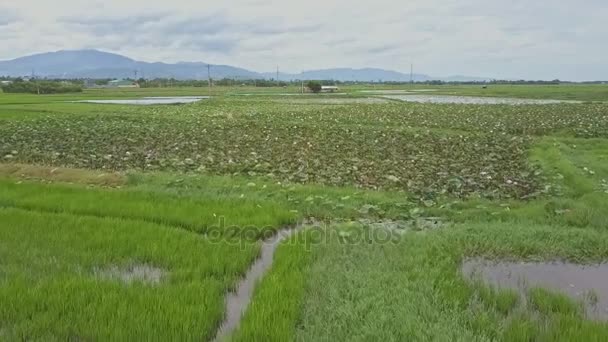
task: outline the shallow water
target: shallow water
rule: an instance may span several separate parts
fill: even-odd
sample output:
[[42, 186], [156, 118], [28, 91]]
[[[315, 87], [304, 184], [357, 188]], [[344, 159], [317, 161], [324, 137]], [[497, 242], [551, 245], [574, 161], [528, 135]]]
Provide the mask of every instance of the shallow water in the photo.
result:
[[186, 96], [182, 97], [146, 97], [138, 99], [127, 99], [105, 100], [87, 100], [75, 101], [81, 103], [111, 104], [136, 105], [159, 105], [182, 104], [194, 103], [204, 99], [208, 99], [208, 96]]
[[236, 93], [231, 95], [234, 96], [324, 96], [343, 95], [347, 95], [347, 93], [333, 93], [329, 92], [316, 94], [306, 92], [308, 93]]
[[[493, 262], [475, 259], [465, 261], [461, 270], [467, 279], [480, 279], [489, 285], [499, 288], [516, 290], [524, 297], [530, 288], [540, 287], [564, 294], [576, 301], [584, 303], [587, 310], [587, 316], [594, 319], [608, 320], [608, 263], [593, 265], [581, 265], [569, 263], [557, 262], [536, 263], [528, 262], [515, 263], [507, 262]], [[597, 304], [590, 303], [587, 297], [591, 290], [598, 296]]]
[[389, 90], [362, 90], [358, 91], [361, 93], [380, 94], [401, 94], [399, 95], [406, 94], [413, 94], [412, 91], [414, 90], [396, 90], [393, 89]]
[[487, 105], [494, 104], [519, 105], [538, 104], [549, 104], [572, 103], [580, 103], [580, 101], [554, 100], [548, 99], [526, 99], [510, 98], [488, 97], [461, 96], [443, 95], [424, 95], [420, 94], [412, 95], [404, 94], [406, 95], [388, 95], [382, 97], [409, 102], [428, 103], [451, 104], [483, 104]]
[[215, 341], [222, 341], [234, 331], [239, 325], [242, 316], [246, 310], [252, 298], [256, 283], [262, 278], [272, 265], [274, 253], [281, 242], [302, 229], [299, 227], [294, 229], [285, 229], [281, 230], [276, 234], [262, 243], [260, 258], [252, 265], [245, 276], [238, 285], [236, 292], [232, 292], [228, 294], [225, 302], [226, 314], [225, 318], [216, 337]]
[[399, 90], [400, 89], [387, 89], [383, 90], [361, 90], [358, 92], [364, 93], [381, 94], [385, 94], [389, 95], [394, 94], [402, 95], [407, 94], [415, 94], [423, 92], [434, 92], [438, 90], [436, 89], [411, 89], [407, 90], [403, 89]]
[[308, 98], [294, 99], [286, 99], [276, 100], [277, 102], [291, 104], [371, 104], [388, 103], [389, 100], [381, 98], [376, 97], [368, 98], [334, 98], [312, 97], [306, 97]]

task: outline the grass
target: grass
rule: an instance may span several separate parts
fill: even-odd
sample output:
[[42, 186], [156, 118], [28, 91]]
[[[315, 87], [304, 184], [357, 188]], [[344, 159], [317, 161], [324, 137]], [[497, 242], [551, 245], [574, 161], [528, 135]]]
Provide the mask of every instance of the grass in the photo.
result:
[[[0, 340], [172, 340], [198, 340], [212, 338], [223, 315], [223, 294], [248, 267], [259, 251], [256, 243], [245, 243], [238, 245], [211, 242], [199, 236], [177, 228], [133, 220], [87, 217], [73, 215], [35, 212], [11, 208], [0, 208], [0, 303]], [[163, 270], [167, 273], [158, 285], [137, 282], [127, 285], [115, 279], [107, 279], [96, 274], [94, 270], [130, 265], [151, 265]]]
[[508, 97], [538, 99], [555, 99], [568, 100], [591, 101], [608, 101], [608, 85], [541, 85], [537, 86], [515, 85], [490, 85], [486, 90], [479, 86], [455, 86], [437, 87], [439, 93], [476, 96], [485, 96]]
[[[577, 340], [595, 340], [608, 334], [608, 324], [586, 322], [580, 311], [573, 311], [577, 306], [565, 297], [536, 291], [531, 296], [534, 305], [528, 308], [522, 307], [516, 293], [490, 290], [481, 284], [471, 285], [461, 277], [459, 266], [464, 257], [482, 257], [492, 259], [508, 258], [542, 260], [562, 259], [585, 263], [608, 258], [608, 234], [601, 230], [553, 227], [549, 226], [497, 224], [467, 224], [440, 231], [403, 235], [397, 242], [383, 243], [354, 242], [353, 235], [344, 240], [344, 234], [327, 234], [324, 239], [325, 243], [312, 243], [312, 255], [298, 257], [296, 266], [290, 257], [278, 258], [270, 274], [262, 282], [254, 300], [264, 303], [263, 307], [252, 307], [245, 317], [241, 332], [235, 336], [259, 336], [265, 332], [269, 340], [355, 340], [452, 340], [456, 341], [485, 340], [522, 341], [520, 326], [527, 326], [533, 340], [551, 340], [550, 336], [568, 336]], [[294, 307], [301, 307], [301, 315], [285, 328], [279, 328], [274, 339], [275, 333], [271, 328], [275, 312], [288, 312]], [[267, 299], [272, 295], [280, 296], [285, 286], [298, 289], [304, 286], [305, 290], [296, 303], [292, 293], [286, 294], [287, 302]], [[368, 227], [350, 225], [330, 228], [340, 231], [354, 231], [364, 235]], [[292, 252], [293, 258], [307, 251], [301, 245], [299, 251]], [[305, 277], [299, 273], [284, 270], [303, 270]], [[295, 336], [290, 333], [292, 326], [297, 328]], [[539, 316], [546, 323], [539, 324]], [[283, 249], [294, 248], [286, 244]], [[579, 329], [585, 325], [589, 330]]]
[[235, 234], [239, 237], [246, 233], [252, 240], [261, 237], [267, 231], [295, 222], [295, 215], [279, 205], [272, 203], [255, 202], [244, 199], [220, 200], [210, 198], [191, 200], [179, 199], [174, 196], [134, 191], [123, 191], [111, 189], [85, 189], [79, 186], [55, 184], [41, 184], [33, 182], [0, 181], [0, 207], [17, 208], [49, 212], [65, 212], [80, 215], [134, 219], [162, 224], [178, 226], [197, 233], [228, 235]]

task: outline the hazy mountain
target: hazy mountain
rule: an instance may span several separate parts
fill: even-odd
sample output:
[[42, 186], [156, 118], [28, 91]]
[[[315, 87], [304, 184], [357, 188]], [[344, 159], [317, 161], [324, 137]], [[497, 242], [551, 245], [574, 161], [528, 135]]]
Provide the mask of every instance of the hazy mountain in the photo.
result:
[[38, 54], [19, 58], [9, 61], [0, 61], [0, 75], [9, 76], [22, 76], [34, 74], [38, 76], [61, 76], [65, 74], [69, 76], [76, 73], [81, 73], [89, 70], [104, 69], [126, 69], [131, 68], [137, 63], [133, 60], [124, 56], [93, 50], [80, 50], [76, 51], [62, 51]]
[[[8, 61], [0, 61], [0, 76], [29, 76], [33, 74], [38, 77], [79, 78], [119, 78], [134, 77], [137, 71], [137, 77], [157, 78], [158, 77], [182, 79], [207, 79], [207, 63], [181, 63], [173, 64], [140, 62], [120, 55], [93, 50], [78, 50], [74, 51], [62, 51], [32, 55]], [[258, 73], [235, 67], [219, 65], [213, 65], [212, 70], [212, 77], [217, 78], [229, 77], [244, 78], [250, 78], [261, 77]]]
[[[0, 61], [0, 76], [9, 76], [13, 77], [34, 75], [38, 77], [59, 78], [123, 78], [132, 77], [159, 78], [192, 79], [207, 79], [207, 64], [200, 62], [182, 62], [173, 64], [140, 62], [120, 55], [94, 50], [74, 50], [72, 51], [62, 51], [38, 54], [7, 61]], [[318, 80], [361, 81], [365, 82], [376, 81], [410, 81], [410, 75], [394, 71], [375, 68], [356, 69], [346, 68], [334, 68], [336, 69], [313, 70], [295, 74], [282, 73], [278, 75], [281, 80]], [[224, 65], [212, 65], [211, 74], [214, 79], [228, 78], [243, 79], [263, 78], [270, 79], [276, 78], [276, 73], [260, 73], [240, 68]], [[435, 77], [422, 74], [413, 74], [414, 81], [441, 80], [467, 81], [474, 80], [486, 80], [483, 78], [456, 76], [447, 78]]]

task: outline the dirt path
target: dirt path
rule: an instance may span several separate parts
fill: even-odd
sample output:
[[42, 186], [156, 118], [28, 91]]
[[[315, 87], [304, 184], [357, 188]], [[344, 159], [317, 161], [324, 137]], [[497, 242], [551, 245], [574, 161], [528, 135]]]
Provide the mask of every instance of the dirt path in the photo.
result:
[[301, 225], [296, 227], [286, 228], [279, 231], [269, 239], [263, 241], [261, 249], [261, 256], [252, 265], [242, 280], [238, 284], [237, 291], [228, 293], [225, 301], [226, 315], [224, 320], [216, 336], [215, 341], [224, 341], [233, 332], [237, 329], [240, 323], [242, 314], [245, 312], [252, 298], [256, 283], [262, 278], [272, 265], [274, 254], [279, 244], [303, 228]]

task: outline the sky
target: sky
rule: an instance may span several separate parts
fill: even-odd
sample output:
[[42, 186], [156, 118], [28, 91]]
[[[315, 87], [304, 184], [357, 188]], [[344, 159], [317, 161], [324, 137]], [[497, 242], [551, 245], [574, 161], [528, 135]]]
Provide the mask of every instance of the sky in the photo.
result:
[[460, 75], [517, 79], [608, 80], [608, 0], [353, 0], [227, 0], [221, 1], [191, 0], [0, 0], [0, 61], [40, 52], [79, 49], [95, 49], [122, 54], [137, 60], [152, 62], [193, 61], [236, 66], [258, 71], [275, 71], [278, 66], [284, 73], [336, 67], [376, 67], [409, 73], [410, 65], [414, 64], [414, 72], [437, 76]]

